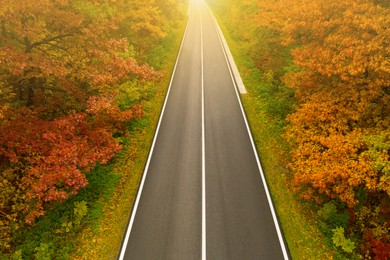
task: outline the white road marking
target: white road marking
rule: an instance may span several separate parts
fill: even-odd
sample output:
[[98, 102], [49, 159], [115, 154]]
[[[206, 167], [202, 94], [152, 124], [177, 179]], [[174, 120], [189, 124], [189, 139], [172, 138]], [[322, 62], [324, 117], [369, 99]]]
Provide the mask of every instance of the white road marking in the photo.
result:
[[287, 251], [282, 234], [278, 221], [276, 214], [266, 181], [264, 173], [261, 164], [252, 135], [250, 129], [242, 104], [238, 91], [238, 88], [234, 79], [234, 76], [229, 65], [228, 58], [221, 39], [221, 36], [218, 30], [217, 25], [218, 24], [210, 8], [208, 8], [211, 16], [214, 22], [214, 26], [220, 41], [221, 46], [226, 60], [227, 66], [229, 70], [236, 94], [241, 110], [246, 126], [248, 133], [256, 159], [259, 170], [266, 194], [267, 199], [270, 207], [275, 226], [278, 236], [282, 251], [285, 260], [289, 259]]
[[183, 45], [186, 37], [189, 23], [188, 19], [184, 34], [176, 61], [167, 92], [163, 106], [158, 123], [152, 144], [142, 178], [134, 205], [129, 223], [126, 232], [125, 238], [122, 245], [120, 253], [119, 260], [123, 260], [126, 250], [135, 218], [140, 199], [144, 185], [147, 174], [150, 164], [151, 159], [154, 149], [159, 131], [166, 106], [169, 96], [173, 81], [176, 71], [179, 59], [182, 52]]
[[211, 10], [207, 4], [207, 9], [208, 9], [214, 21], [214, 24], [216, 28], [218, 34], [220, 38], [221, 43], [223, 46], [224, 51], [227, 59], [230, 66], [231, 72], [232, 74], [239, 91], [242, 94], [246, 94], [247, 92], [244, 84], [240, 75], [239, 71], [235, 62], [232, 54], [226, 40], [218, 23], [217, 23], [215, 18]]
[[201, 90], [202, 100], [202, 260], [206, 260], [206, 187], [205, 166], [205, 109], [204, 76], [204, 62], [203, 39], [203, 31], [202, 20], [202, 16], [200, 13], [201, 43], [201, 86], [202, 92]]

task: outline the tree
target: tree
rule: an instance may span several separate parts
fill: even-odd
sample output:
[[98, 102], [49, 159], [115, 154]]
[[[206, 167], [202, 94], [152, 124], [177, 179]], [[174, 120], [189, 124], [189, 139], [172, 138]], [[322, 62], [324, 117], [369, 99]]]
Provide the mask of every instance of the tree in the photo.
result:
[[[383, 1], [361, 0], [336, 1], [304, 0], [293, 1], [289, 0], [269, 1], [258, 1], [261, 9], [258, 19], [260, 24], [280, 34], [282, 43], [292, 49], [291, 53], [296, 69], [288, 73], [284, 78], [285, 84], [294, 90], [298, 103], [294, 112], [286, 118], [290, 124], [286, 129], [286, 137], [291, 143], [291, 165], [295, 189], [304, 199], [314, 199], [319, 203], [333, 199], [342, 202], [353, 212], [363, 215], [365, 220], [373, 225], [361, 229], [385, 228], [389, 223], [389, 216], [383, 208], [390, 195], [389, 161], [390, 135], [388, 125], [390, 121], [390, 63], [388, 58], [390, 54], [389, 44], [390, 34], [390, 11]], [[389, 232], [376, 232], [376, 238], [369, 241], [379, 241], [383, 244], [389, 243]], [[378, 245], [370, 242], [372, 256]], [[364, 213], [358, 210], [363, 206], [371, 209]], [[381, 212], [381, 218], [375, 217], [370, 212]]]
[[119, 6], [112, 1], [48, 0], [26, 1], [0, 0], [0, 172], [0, 196], [1, 200], [0, 207], [1, 244], [7, 249], [12, 233], [25, 222], [31, 223], [45, 212], [46, 204], [65, 200], [87, 185], [86, 173], [97, 164], [105, 164], [122, 148], [112, 134], [126, 134], [126, 124], [141, 117], [144, 113], [142, 105], [136, 102], [121, 109], [116, 97], [124, 90], [118, 86], [145, 85], [160, 78], [161, 74], [146, 64], [141, 65], [137, 62], [126, 37], [120, 35], [118, 31], [123, 15]]
[[[390, 34], [388, 27], [389, 10], [365, 0], [359, 1], [293, 1], [285, 0], [262, 6], [267, 10], [282, 10], [280, 14], [265, 11], [261, 19], [265, 25], [281, 33], [284, 44], [297, 46], [291, 52], [295, 65], [301, 70], [289, 73], [285, 79], [286, 84], [294, 89], [299, 105], [294, 113], [287, 118], [291, 124], [287, 135], [289, 139], [295, 141], [292, 167], [296, 173], [295, 181], [304, 187], [311, 186], [318, 192], [334, 198], [339, 198], [352, 207], [358, 202], [355, 197], [356, 187], [369, 190], [378, 190], [378, 178], [384, 173], [373, 169], [373, 161], [367, 153], [369, 146], [364, 136], [377, 135], [387, 130], [389, 103], [389, 61], [385, 58], [389, 55], [388, 42]], [[314, 192], [310, 187], [305, 194]]]
[[72, 99], [62, 103], [74, 106], [67, 109], [56, 109], [55, 114], [61, 110], [82, 109], [76, 104], [87, 101], [89, 91], [100, 93], [110, 91], [110, 87], [130, 74], [144, 78], [152, 77], [155, 73], [146, 66], [139, 66], [132, 58], [122, 58], [121, 54], [128, 53], [128, 44], [125, 38], [112, 38], [117, 25], [116, 19], [104, 8], [106, 4], [99, 4], [92, 1], [40, 1], [32, 4], [28, 1], [7, 1], [2, 5], [9, 8], [9, 11], [5, 10], [1, 16], [2, 32], [0, 58], [3, 80], [13, 87], [16, 94], [17, 101], [30, 107], [36, 105], [35, 98], [44, 99], [46, 93], [51, 97]]

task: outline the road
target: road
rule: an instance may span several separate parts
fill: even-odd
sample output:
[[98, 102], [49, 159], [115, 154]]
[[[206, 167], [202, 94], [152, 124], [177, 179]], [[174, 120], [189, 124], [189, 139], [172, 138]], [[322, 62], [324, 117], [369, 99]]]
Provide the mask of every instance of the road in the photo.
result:
[[205, 3], [200, 0], [193, 0], [189, 9], [188, 23], [171, 82], [141, 184], [118, 259], [289, 259], [267, 190], [247, 124], [212, 15]]

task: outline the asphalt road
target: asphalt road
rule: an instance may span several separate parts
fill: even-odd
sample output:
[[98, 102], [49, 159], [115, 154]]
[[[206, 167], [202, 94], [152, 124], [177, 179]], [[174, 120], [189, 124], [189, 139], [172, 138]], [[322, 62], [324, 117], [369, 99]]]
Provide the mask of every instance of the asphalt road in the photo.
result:
[[200, 1], [193, 1], [189, 11], [189, 20], [165, 105], [138, 195], [124, 240], [119, 259], [284, 259], [288, 258], [276, 220], [273, 216], [261, 176], [257, 159], [224, 52], [211, 14], [205, 4]]

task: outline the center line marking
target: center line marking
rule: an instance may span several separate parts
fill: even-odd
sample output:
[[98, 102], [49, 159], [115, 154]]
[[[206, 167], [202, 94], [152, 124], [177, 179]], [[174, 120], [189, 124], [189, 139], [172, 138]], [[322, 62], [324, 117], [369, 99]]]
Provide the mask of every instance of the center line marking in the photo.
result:
[[202, 15], [200, 12], [200, 23], [201, 57], [201, 87], [202, 119], [202, 260], [206, 260], [206, 194], [205, 163], [205, 111], [204, 107], [205, 107], [204, 84], [204, 63], [203, 40], [203, 34], [202, 19]]

